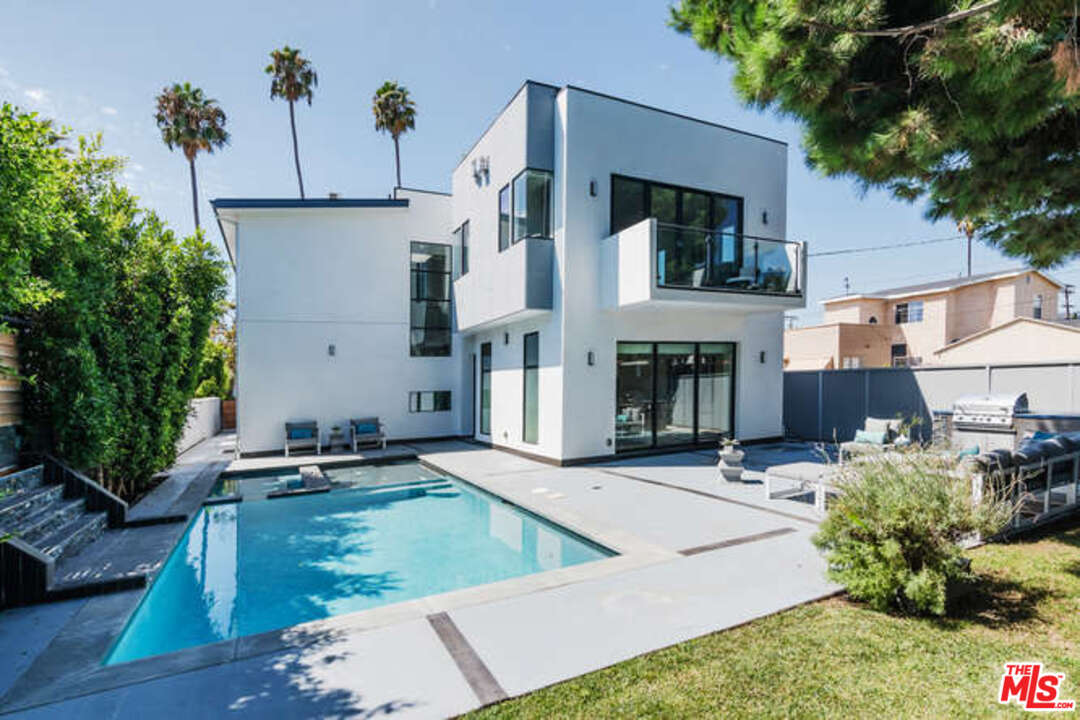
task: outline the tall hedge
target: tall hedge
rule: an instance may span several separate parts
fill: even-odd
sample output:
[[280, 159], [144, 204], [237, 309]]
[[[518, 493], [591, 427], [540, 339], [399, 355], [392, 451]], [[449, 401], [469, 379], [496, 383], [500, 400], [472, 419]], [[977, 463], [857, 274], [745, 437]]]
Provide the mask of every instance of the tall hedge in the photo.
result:
[[139, 207], [137, 200], [119, 181], [121, 160], [100, 155], [100, 141], [79, 140], [77, 148], [67, 148], [49, 123], [6, 104], [0, 109], [0, 180], [6, 181], [0, 199], [0, 269], [11, 270], [0, 297], [8, 312], [28, 318], [31, 326], [19, 337], [22, 372], [27, 379], [26, 412], [31, 440], [99, 478], [111, 489], [129, 498], [139, 493], [154, 473], [172, 464], [198, 378], [199, 367], [210, 326], [225, 298], [226, 264], [201, 234], [180, 239], [151, 211]]

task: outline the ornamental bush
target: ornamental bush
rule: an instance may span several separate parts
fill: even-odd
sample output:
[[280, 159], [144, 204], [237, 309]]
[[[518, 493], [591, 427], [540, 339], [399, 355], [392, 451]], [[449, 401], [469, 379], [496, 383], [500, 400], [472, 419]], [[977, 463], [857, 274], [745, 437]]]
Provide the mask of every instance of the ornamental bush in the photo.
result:
[[953, 582], [970, 578], [961, 543], [976, 534], [987, 536], [1002, 530], [1013, 513], [1011, 488], [985, 492], [980, 500], [973, 499], [971, 473], [954, 456], [918, 450], [867, 459], [838, 468], [837, 493], [813, 542], [827, 554], [829, 578], [845, 587], [852, 598], [863, 601], [879, 610], [898, 610], [905, 613], [944, 615], [948, 589]]
[[24, 399], [29, 436], [34, 447], [52, 452], [103, 482], [112, 491], [130, 499], [141, 492], [152, 475], [172, 464], [195, 389], [208, 331], [226, 294], [226, 267], [215, 248], [200, 235], [180, 239], [152, 212], [139, 207], [136, 198], [119, 183], [121, 160], [100, 155], [100, 140], [78, 139], [77, 148], [68, 148], [50, 122], [5, 104], [0, 107], [0, 268], [6, 272], [0, 292], [0, 315], [19, 315], [30, 324], [19, 336], [21, 373], [26, 381]]

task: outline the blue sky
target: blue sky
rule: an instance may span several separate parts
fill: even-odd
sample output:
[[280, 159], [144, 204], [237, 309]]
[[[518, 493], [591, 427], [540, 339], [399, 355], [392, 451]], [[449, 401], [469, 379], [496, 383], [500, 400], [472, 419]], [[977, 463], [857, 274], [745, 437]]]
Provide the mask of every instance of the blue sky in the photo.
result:
[[[181, 233], [193, 230], [186, 165], [181, 154], [162, 145], [153, 118], [154, 95], [167, 83], [186, 80], [200, 86], [226, 110], [233, 143], [222, 151], [198, 160], [203, 225], [211, 239], [221, 244], [207, 199], [217, 197], [293, 197], [297, 193], [285, 103], [270, 101], [264, 68], [269, 51], [286, 43], [304, 50], [320, 75], [313, 106], [296, 108], [301, 157], [308, 196], [386, 196], [393, 184], [393, 142], [374, 131], [369, 101], [375, 88], [388, 78], [407, 84], [418, 105], [417, 130], [401, 142], [404, 185], [448, 191], [451, 169], [525, 78], [581, 86], [781, 139], [789, 143], [788, 236], [810, 242], [811, 253], [957, 236], [953, 224], [925, 222], [921, 207], [898, 202], [879, 192], [861, 196], [852, 180], [820, 178], [805, 167], [798, 124], [741, 107], [730, 86], [731, 67], [666, 26], [668, 2], [643, 2], [395, 0], [391, 2], [190, 2], [180, 12], [175, 4], [139, 2], [104, 3], [0, 0], [0, 98], [57, 119], [80, 133], [103, 132], [106, 151], [129, 158], [125, 178], [135, 192]], [[845, 276], [855, 291], [954, 277], [965, 267], [962, 241], [811, 259], [808, 310], [800, 314], [803, 323], [820, 319], [819, 299], [843, 293]], [[973, 271], [984, 272], [1022, 264], [977, 243]], [[1080, 264], [1073, 263], [1052, 273], [1064, 282], [1080, 281]]]

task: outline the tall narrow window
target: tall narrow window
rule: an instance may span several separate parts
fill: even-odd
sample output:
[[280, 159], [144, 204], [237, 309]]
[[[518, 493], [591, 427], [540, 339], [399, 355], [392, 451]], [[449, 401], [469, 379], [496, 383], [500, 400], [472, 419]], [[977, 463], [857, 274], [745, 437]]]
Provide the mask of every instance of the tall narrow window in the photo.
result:
[[452, 263], [452, 248], [448, 245], [412, 241], [410, 261], [411, 287], [410, 308], [410, 356], [449, 356], [451, 348], [450, 286]]
[[469, 270], [469, 222], [467, 219], [460, 227], [457, 232], [460, 245], [461, 261], [461, 275], [467, 274]]
[[550, 172], [528, 169], [518, 175], [513, 181], [513, 236], [512, 241], [516, 243], [527, 237], [551, 238], [551, 189], [552, 177]]
[[1037, 319], [1041, 319], [1043, 315], [1043, 297], [1040, 293], [1034, 296], [1033, 303], [1033, 318]]
[[505, 250], [510, 245], [510, 215], [511, 209], [510, 186], [506, 185], [499, 191], [498, 200], [498, 210], [499, 214], [498, 225], [498, 245], [499, 251]]
[[539, 335], [536, 331], [524, 335], [523, 390], [523, 442], [534, 444], [538, 442], [539, 426], [538, 408], [539, 400]]
[[491, 435], [491, 381], [492, 347], [491, 343], [485, 343], [481, 344], [480, 391], [480, 434]]

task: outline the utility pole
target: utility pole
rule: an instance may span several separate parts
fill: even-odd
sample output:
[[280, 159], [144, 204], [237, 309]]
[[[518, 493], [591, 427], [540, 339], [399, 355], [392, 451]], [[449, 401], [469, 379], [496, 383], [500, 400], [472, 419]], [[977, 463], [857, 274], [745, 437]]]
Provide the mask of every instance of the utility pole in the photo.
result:
[[1070, 292], [1074, 287], [1073, 285], [1067, 284], [1064, 287], [1065, 309], [1065, 319], [1067, 320], [1071, 319], [1070, 304]]
[[849, 296], [850, 292], [850, 281], [848, 276], [845, 276], [843, 280], [844, 284], [844, 294]]

